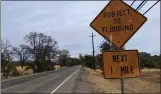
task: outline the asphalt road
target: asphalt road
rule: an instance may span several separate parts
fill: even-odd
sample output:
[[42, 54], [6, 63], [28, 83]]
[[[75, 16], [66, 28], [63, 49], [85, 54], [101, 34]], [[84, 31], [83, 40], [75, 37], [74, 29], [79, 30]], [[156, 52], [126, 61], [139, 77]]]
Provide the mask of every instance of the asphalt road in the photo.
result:
[[76, 78], [79, 73], [79, 71], [81, 67], [82, 66], [74, 66], [72, 67], [66, 68], [59, 71], [53, 72], [51, 72], [51, 73], [47, 75], [43, 75], [40, 77], [34, 78], [36, 77], [32, 77], [33, 79], [26, 80], [26, 79], [20, 82], [16, 82], [15, 80], [3, 81], [1, 83], [1, 93], [71, 93], [75, 83], [74, 83]]

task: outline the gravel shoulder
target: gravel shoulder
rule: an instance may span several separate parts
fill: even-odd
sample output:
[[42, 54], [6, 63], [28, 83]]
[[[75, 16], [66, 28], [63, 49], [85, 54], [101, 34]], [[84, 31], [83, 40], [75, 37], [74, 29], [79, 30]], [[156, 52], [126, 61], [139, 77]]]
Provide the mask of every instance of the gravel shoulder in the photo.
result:
[[88, 82], [88, 72], [85, 68], [81, 68], [79, 74], [76, 79], [75, 81], [75, 85], [73, 89], [72, 93], [88, 93], [92, 92], [93, 89], [92, 86], [93, 85]]

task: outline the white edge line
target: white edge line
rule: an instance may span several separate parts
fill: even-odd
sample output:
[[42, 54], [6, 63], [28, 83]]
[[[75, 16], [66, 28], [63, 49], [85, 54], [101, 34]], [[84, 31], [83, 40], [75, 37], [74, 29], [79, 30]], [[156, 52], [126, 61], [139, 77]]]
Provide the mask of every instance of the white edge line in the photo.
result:
[[58, 89], [69, 79], [80, 69], [78, 69], [74, 72], [65, 80], [55, 89], [50, 93], [53, 93]]

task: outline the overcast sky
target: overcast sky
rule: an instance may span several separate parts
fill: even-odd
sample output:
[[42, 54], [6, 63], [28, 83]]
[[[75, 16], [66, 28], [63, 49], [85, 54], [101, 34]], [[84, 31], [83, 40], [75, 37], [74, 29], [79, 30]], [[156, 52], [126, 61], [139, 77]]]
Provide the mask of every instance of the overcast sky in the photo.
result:
[[[9, 40], [13, 46], [17, 46], [24, 43], [23, 37], [30, 32], [34, 31], [43, 33], [51, 36], [56, 40], [58, 41], [59, 48], [61, 49], [63, 48], [69, 50], [71, 56], [78, 56], [79, 53], [86, 54], [92, 54], [91, 36], [90, 38], [92, 32], [97, 36], [94, 39], [95, 45], [95, 49], [97, 49], [97, 47], [103, 39], [104, 38], [91, 28], [89, 24], [91, 23], [91, 22], [105, 6], [109, 1], [2, 1], [1, 4], [1, 39], [4, 40]], [[140, 51], [151, 53], [152, 55], [157, 54], [157, 56], [160, 52], [160, 5], [159, 3], [155, 6], [145, 15], [148, 19], [147, 21], [132, 38], [128, 41], [126, 45], [126, 49], [137, 49]], [[138, 12], [143, 13], [148, 9], [148, 8], [156, 2], [157, 1], [148, 1], [144, 7]], [[135, 8], [142, 2], [140, 1], [136, 1], [133, 6], [133, 8]], [[129, 5], [133, 2], [131, 1], [126, 1]]]

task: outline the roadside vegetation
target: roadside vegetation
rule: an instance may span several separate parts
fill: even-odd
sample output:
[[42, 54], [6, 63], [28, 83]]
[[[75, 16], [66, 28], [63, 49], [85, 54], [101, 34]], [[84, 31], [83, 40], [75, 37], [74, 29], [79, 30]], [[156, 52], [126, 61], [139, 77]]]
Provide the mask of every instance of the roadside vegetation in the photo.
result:
[[[32, 32], [29, 33], [24, 36], [24, 38], [25, 44], [22, 44], [17, 47], [12, 46], [12, 44], [7, 40], [8, 41], [1, 40], [1, 75], [6, 78], [16, 76], [26, 75], [34, 73], [39, 73], [41, 72], [55, 70], [55, 66], [66, 67], [70, 67], [70, 66], [82, 64], [82, 65], [90, 68], [93, 69], [96, 67], [96, 69], [103, 69], [102, 58], [102, 54], [96, 54], [95, 57], [95, 62], [96, 66], [95, 67], [92, 60], [94, 56], [88, 54], [84, 55], [80, 54], [78, 58], [74, 58], [70, 57], [70, 52], [67, 50], [63, 49], [59, 49], [58, 44], [58, 43], [55, 39], [50, 36], [46, 35], [42, 33]], [[143, 52], [139, 52], [140, 67], [143, 69], [144, 68], [161, 68], [161, 55], [155, 55], [153, 56], [149, 53]], [[104, 42], [102, 46], [100, 47], [100, 51], [107, 51], [116, 50], [116, 48], [108, 43], [109, 42]], [[14, 58], [18, 59], [18, 61], [13, 61]], [[125, 47], [121, 48], [125, 50]]]
[[[141, 69], [146, 68], [153, 68], [160, 69], [161, 67], [161, 55], [156, 55], [152, 56], [150, 53], [144, 52], [139, 52], [139, 59], [140, 67]], [[94, 65], [92, 60], [93, 58], [93, 56], [88, 54], [84, 55], [84, 56], [81, 54], [79, 54], [79, 58], [84, 66], [88, 67], [92, 69], [94, 69]], [[100, 48], [101, 53], [103, 51], [113, 51], [117, 49], [113, 46], [109, 44], [111, 43], [106, 42], [105, 41], [101, 47]], [[97, 69], [103, 69], [102, 60], [102, 54], [96, 54], [95, 58], [96, 68]], [[124, 50], [126, 48], [124, 47], [120, 49]]]
[[[80, 60], [78, 58], [74, 58], [70, 57], [70, 52], [67, 50], [63, 49], [59, 49], [58, 44], [58, 43], [55, 39], [50, 36], [46, 35], [42, 33], [32, 32], [31, 32], [24, 36], [24, 38], [25, 44], [22, 44], [17, 47], [12, 46], [12, 44], [7, 40], [8, 41], [1, 40], [1, 75], [6, 78], [10, 77], [24, 75], [29, 73], [23, 73], [30, 70], [32, 70], [32, 73], [39, 73], [41, 72], [55, 70], [55, 65], [60, 65], [60, 67], [69, 67], [71, 66], [80, 64]], [[24, 71], [19, 71], [18, 68], [20, 67], [20, 65], [23, 70]], [[13, 61], [14, 58], [18, 59], [18, 61]]]

